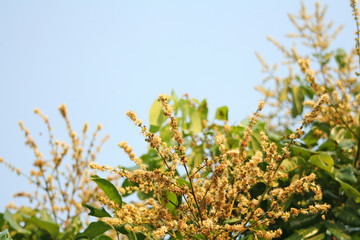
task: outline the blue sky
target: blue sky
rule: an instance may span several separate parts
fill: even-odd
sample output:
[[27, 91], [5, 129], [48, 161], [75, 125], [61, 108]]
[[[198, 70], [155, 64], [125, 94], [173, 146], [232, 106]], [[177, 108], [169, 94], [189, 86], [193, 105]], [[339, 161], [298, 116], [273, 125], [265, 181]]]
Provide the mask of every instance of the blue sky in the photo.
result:
[[[84, 122], [89, 122], [92, 130], [99, 123], [104, 124], [103, 132], [112, 135], [98, 159], [100, 163], [114, 166], [131, 164], [116, 144], [126, 139], [138, 155], [145, 152], [147, 146], [138, 131], [124, 114], [131, 108], [144, 120], [148, 121], [148, 110], [159, 93], [170, 93], [173, 88], [179, 96], [186, 93], [195, 98], [208, 100], [211, 119], [217, 107], [227, 105], [230, 110], [230, 123], [238, 122], [254, 111], [261, 96], [254, 90], [254, 86], [260, 83], [263, 76], [260, 72], [261, 67], [253, 53], [258, 50], [270, 64], [281, 61], [281, 55], [265, 38], [270, 35], [290, 46], [291, 40], [283, 38], [285, 34], [294, 31], [287, 17], [288, 12], [294, 13], [298, 11], [301, 2], [288, 0], [268, 1], [204, 1], [88, 1], [83, 0], [73, 1], [27, 1], [9, 0], [0, 2], [0, 105], [1, 109], [0, 132], [0, 156], [26, 172], [31, 168], [34, 159], [31, 151], [24, 146], [24, 137], [17, 124], [21, 119], [37, 141], [47, 143], [46, 129], [40, 119], [32, 113], [36, 106], [49, 117], [55, 133], [61, 140], [67, 140], [64, 124], [57, 109], [62, 102], [67, 104], [71, 121], [75, 129], [80, 131]], [[329, 6], [327, 18], [346, 26], [333, 46], [349, 49], [353, 46], [355, 24], [352, 20], [350, 7], [347, 1], [322, 0]], [[12, 194], [18, 191], [32, 189], [25, 179], [17, 176], [2, 166], [0, 170], [1, 191], [0, 210], [12, 200]], [[39, 145], [45, 154], [50, 150], [46, 144]], [[309, 0], [305, 4], [312, 10], [315, 1]]]

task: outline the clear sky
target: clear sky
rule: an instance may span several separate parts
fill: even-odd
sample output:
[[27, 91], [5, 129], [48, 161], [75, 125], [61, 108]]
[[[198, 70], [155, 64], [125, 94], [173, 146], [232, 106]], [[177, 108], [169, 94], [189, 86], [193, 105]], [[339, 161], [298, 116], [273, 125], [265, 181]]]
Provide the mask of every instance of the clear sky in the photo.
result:
[[[283, 38], [285, 34], [294, 31], [287, 17], [287, 12], [296, 13], [301, 3], [295, 0], [227, 1], [200, 0], [196, 1], [162, 1], [158, 0], [146, 1], [106, 1], [85, 0], [69, 1], [2, 0], [0, 6], [0, 156], [26, 172], [31, 168], [34, 158], [33, 154], [24, 144], [24, 137], [18, 126], [19, 120], [23, 120], [36, 140], [43, 143], [47, 141], [46, 129], [40, 119], [32, 113], [36, 106], [49, 116], [55, 135], [62, 140], [68, 140], [65, 134], [65, 125], [58, 111], [58, 107], [62, 102], [67, 104], [71, 121], [79, 132], [84, 122], [89, 122], [92, 130], [99, 123], [103, 124], [103, 133], [108, 133], [112, 136], [99, 155], [98, 162], [109, 165], [129, 165], [129, 161], [116, 144], [126, 139], [138, 155], [145, 152], [147, 146], [138, 130], [124, 115], [127, 110], [132, 109], [144, 120], [148, 121], [148, 110], [159, 93], [170, 93], [173, 88], [179, 96], [186, 93], [195, 98], [208, 100], [211, 119], [216, 108], [225, 105], [229, 107], [230, 124], [239, 121], [254, 111], [261, 96], [254, 90], [254, 86], [260, 83], [263, 76], [260, 72], [261, 67], [253, 53], [258, 50], [270, 64], [281, 61], [281, 55], [265, 38], [270, 35], [290, 46], [292, 41]], [[346, 26], [333, 46], [349, 49], [353, 46], [354, 28], [349, 1], [322, 0], [322, 4], [328, 4], [328, 18]], [[1, 188], [0, 211], [12, 200], [12, 194], [18, 191], [32, 189], [25, 179], [17, 176], [1, 165], [0, 170], [0, 184]], [[306, 5], [312, 10], [315, 1], [307, 0]], [[49, 153], [49, 147], [44, 143], [41, 148], [44, 153]]]

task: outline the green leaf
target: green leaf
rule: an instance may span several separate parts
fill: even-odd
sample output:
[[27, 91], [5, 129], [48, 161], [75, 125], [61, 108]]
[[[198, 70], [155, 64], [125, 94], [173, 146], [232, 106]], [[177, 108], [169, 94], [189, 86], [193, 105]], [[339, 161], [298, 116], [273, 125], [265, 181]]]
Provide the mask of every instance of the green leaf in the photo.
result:
[[169, 240], [182, 240], [183, 238], [183, 237], [180, 232], [176, 231], [175, 232], [176, 237], [175, 239], [172, 235]]
[[357, 178], [356, 178], [355, 174], [358, 174], [358, 172], [354, 167], [350, 165], [345, 165], [347, 166], [342, 167], [338, 170], [335, 171], [335, 179], [338, 179], [342, 181], [351, 185], [355, 184], [357, 182]]
[[[141, 158], [146, 165], [148, 166], [148, 170], [153, 171], [154, 169], [158, 169], [162, 167], [166, 168], [165, 167], [161, 158], [157, 153], [157, 150], [150, 148], [147, 154], [142, 155]], [[134, 186], [135, 183], [131, 182], [131, 183], [129, 182], [131, 186]]]
[[305, 239], [308, 240], [321, 240], [325, 239], [325, 235], [326, 237], [325, 233], [322, 233], [318, 234], [312, 237]]
[[313, 90], [311, 86], [306, 85], [302, 84], [301, 87], [303, 90], [304, 94], [310, 98], [311, 99], [313, 99], [314, 94], [315, 96], [315, 91]]
[[88, 227], [84, 230], [84, 232], [76, 234], [74, 238], [74, 240], [82, 239], [84, 238], [93, 239], [98, 236], [111, 229], [112, 229], [112, 227], [106, 223], [101, 221], [97, 221], [99, 222], [94, 222], [90, 223]]
[[144, 240], [146, 239], [146, 235], [145, 235], [141, 233], [136, 233], [132, 231], [127, 234], [125, 235], [127, 236], [129, 240]]
[[96, 237], [95, 236], [94, 240], [112, 240], [114, 239], [106, 235], [101, 235]]
[[317, 150], [320, 151], [335, 151], [337, 147], [336, 146], [335, 142], [331, 140], [327, 140], [329, 141], [326, 141], [319, 146]]
[[281, 142], [279, 141], [283, 140], [284, 137], [280, 135], [278, 135], [270, 131], [266, 128], [265, 127], [265, 132], [268, 137], [271, 141], [277, 142]]
[[4, 213], [4, 218], [9, 224], [13, 229], [22, 234], [26, 235], [30, 235], [31, 233], [31, 232], [27, 230], [22, 228], [15, 220], [13, 215], [7, 208]]
[[162, 108], [161, 103], [157, 100], [155, 100], [151, 107], [149, 111], [149, 119], [151, 127], [150, 126], [150, 131], [154, 133], [158, 131], [165, 120], [166, 119], [162, 112]]
[[9, 233], [8, 229], [3, 230], [5, 231], [0, 232], [0, 240], [12, 240], [12, 239]]
[[343, 223], [352, 227], [360, 227], [360, 218], [358, 214], [357, 213], [357, 209], [351, 208], [345, 205], [346, 206], [343, 206], [337, 207], [332, 210], [332, 212], [337, 219], [338, 220], [342, 221]]
[[117, 232], [122, 234], [126, 234], [124, 235], [128, 234], [128, 230], [126, 230], [125, 226], [128, 224], [123, 224], [121, 225], [115, 225], [114, 227]]
[[194, 236], [195, 239], [204, 240], [208, 239], [202, 234], [198, 234]]
[[317, 144], [320, 137], [316, 134], [315, 133], [315, 132], [318, 128], [315, 126], [314, 126], [311, 131], [308, 132], [303, 139], [303, 141], [304, 141], [306, 145], [312, 147]]
[[228, 120], [228, 108], [227, 106], [223, 106], [219, 108], [216, 111], [216, 113], [215, 118], [219, 120]]
[[90, 210], [90, 213], [88, 215], [101, 218], [102, 217], [111, 217], [111, 215], [106, 211], [104, 207], [100, 208], [97, 208], [91, 205], [86, 204], [82, 204], [82, 205]]
[[24, 219], [28, 222], [30, 222], [37, 226], [39, 228], [46, 231], [47, 232], [55, 239], [59, 232], [59, 225], [51, 221], [51, 222], [49, 221], [41, 220], [35, 216], [33, 216], [29, 218], [24, 215]]
[[253, 151], [253, 155], [254, 154], [259, 151], [262, 151], [261, 139], [261, 135], [257, 132], [253, 132], [251, 136], [251, 140], [249, 144], [250, 149]]
[[284, 159], [281, 164], [281, 165], [284, 169], [285, 172], [290, 172], [295, 170], [296, 169], [300, 168], [300, 167], [305, 165], [306, 164], [305, 160], [301, 157], [296, 156], [289, 159]]
[[292, 156], [296, 156], [301, 157], [306, 160], [310, 158], [311, 154], [312, 154], [314, 153], [310, 150], [306, 148], [294, 145], [290, 147], [291, 153]]
[[321, 154], [311, 156], [309, 160], [309, 162], [319, 168], [331, 173], [333, 172], [334, 161], [332, 157], [327, 153], [319, 153]]
[[114, 185], [112, 183], [105, 179], [101, 178], [100, 177], [96, 175], [92, 175], [91, 178], [91, 180], [95, 182], [99, 187], [101, 189], [102, 189], [109, 199], [118, 204], [119, 204], [120, 209], [122, 205], [122, 198], [121, 196]]
[[190, 116], [190, 126], [189, 130], [195, 133], [200, 133], [202, 129], [201, 120], [201, 116], [199, 112], [195, 110], [191, 112], [189, 118]]
[[336, 200], [336, 202], [339, 198], [339, 196], [331, 191], [327, 189], [324, 189], [323, 192], [324, 197], [328, 198], [332, 200]]
[[249, 191], [250, 195], [252, 199], [256, 199], [258, 197], [263, 194], [266, 189], [266, 184], [262, 182], [260, 182], [256, 183], [254, 186], [253, 185]]
[[200, 111], [201, 119], [203, 120], [207, 120], [208, 111], [207, 102], [205, 98], [200, 104], [198, 108], [199, 113]]
[[357, 203], [360, 203], [360, 194], [357, 189], [335, 177], [335, 180], [340, 183], [340, 184], [346, 195], [350, 198], [355, 199], [353, 200]]
[[181, 99], [179, 101], [179, 108], [182, 114], [180, 118], [177, 119], [179, 124], [183, 129], [183, 130], [187, 130], [188, 128], [187, 124], [186, 123], [187, 118], [189, 115], [191, 106], [189, 100]]
[[353, 139], [344, 139], [340, 141], [339, 146], [340, 148], [344, 150], [348, 150], [353, 149], [356, 144], [355, 140]]
[[45, 209], [43, 209], [39, 211], [40, 215], [40, 220], [43, 220], [49, 222], [56, 223], [56, 222], [51, 216]]
[[287, 240], [295, 240], [306, 239], [314, 236], [319, 233], [319, 230], [320, 226], [318, 225], [319, 226], [314, 226], [307, 228], [303, 229], [295, 230], [295, 233], [294, 233], [285, 239]]
[[284, 87], [280, 93], [278, 98], [279, 102], [285, 101], [288, 100], [289, 83], [289, 79], [287, 79], [286, 78]]
[[137, 191], [137, 196], [140, 200], [144, 200], [149, 198], [152, 197], [153, 197], [153, 191], [151, 191], [147, 193], [146, 193], [142, 191]]
[[341, 69], [345, 68], [346, 64], [346, 62], [345, 62], [347, 54], [346, 51], [340, 48], [336, 50], [338, 51], [337, 52], [335, 56], [335, 59], [339, 67], [339, 69]]
[[303, 90], [302, 88], [295, 85], [293, 85], [291, 89], [291, 91], [293, 98], [292, 116], [294, 118], [297, 116], [302, 114], [303, 110], [304, 95]]
[[169, 126], [168, 124], [160, 128], [160, 133], [159, 135], [163, 142], [169, 143], [172, 137], [172, 133], [170, 129], [171, 129], [170, 124]]
[[193, 148], [191, 153], [190, 158], [188, 165], [191, 167], [189, 168], [193, 168], [197, 166], [203, 161], [204, 151], [203, 146], [201, 145]]
[[173, 193], [169, 191], [166, 191], [166, 196], [168, 201], [165, 206], [167, 208], [171, 211], [174, 211], [175, 209], [178, 205], [178, 201], [177, 196]]
[[61, 238], [59, 239], [64, 240], [69, 240], [73, 239], [74, 235], [79, 232], [82, 227], [82, 224], [79, 217], [73, 217], [70, 223], [62, 234]]
[[[122, 184], [122, 187], [125, 188], [132, 186], [138, 186], [138, 184], [131, 181], [126, 178]], [[134, 193], [132, 192], [127, 192], [123, 194], [122, 193], [122, 197], [125, 197], [130, 195]], [[143, 158], [143, 156], [140, 157]], [[145, 161], [144, 162], [145, 164]]]
[[178, 185], [183, 186], [185, 184], [190, 188], [191, 187], [190, 183], [186, 180], [181, 178], [179, 178], [175, 180], [180, 184]]
[[233, 219], [228, 219], [223, 222], [223, 224], [229, 224], [230, 225], [238, 222], [242, 219], [238, 218], [231, 218]]
[[179, 109], [179, 99], [174, 90], [172, 90], [171, 93], [171, 98], [173, 101], [174, 102], [173, 106], [175, 114], [176, 115]]
[[2, 213], [0, 213], [0, 228], [1, 230], [5, 222], [4, 218], [4, 214]]
[[306, 215], [300, 215], [294, 218], [291, 218], [289, 221], [289, 227], [292, 229], [299, 229], [313, 224], [316, 223], [318, 216], [318, 214], [310, 214]]
[[351, 139], [351, 132], [345, 128], [343, 127], [336, 127], [332, 129], [330, 134], [330, 138], [338, 143], [345, 138]]
[[326, 221], [325, 224], [326, 227], [329, 232], [336, 237], [337, 240], [349, 240], [353, 239], [351, 237], [348, 233], [344, 226], [343, 226], [339, 223], [338, 222], [334, 222]]

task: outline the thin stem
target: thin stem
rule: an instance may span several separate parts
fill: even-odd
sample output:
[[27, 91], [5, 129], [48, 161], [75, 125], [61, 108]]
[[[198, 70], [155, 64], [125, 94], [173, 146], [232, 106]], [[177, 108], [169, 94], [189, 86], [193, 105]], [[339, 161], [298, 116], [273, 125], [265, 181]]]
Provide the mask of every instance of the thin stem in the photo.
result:
[[187, 167], [185, 163], [183, 165], [185, 169], [190, 183], [192, 195], [193, 195], [196, 206], [199, 212], [199, 214], [201, 222], [203, 221], [201, 210], [198, 204], [197, 199], [195, 193], [194, 186], [193, 188], [192, 178], [191, 178]]
[[[192, 209], [186, 197], [184, 196], [183, 196], [185, 200], [185, 201], [187, 204], [189, 208], [192, 215], [193, 215], [194, 219], [192, 219], [187, 215], [196, 225], [200, 226], [200, 224], [199, 224], [196, 216], [193, 211], [190, 210]], [[186, 214], [185, 210], [184, 213]]]
[[355, 168], [358, 168], [359, 167], [359, 163], [360, 159], [359, 160], [360, 150], [360, 140], [358, 137], [357, 139], [357, 149], [355, 157], [355, 161], [354, 164]]
[[[44, 181], [45, 185], [45, 191], [49, 199], [51, 207], [51, 211], [54, 217], [55, 222], [58, 223], [57, 218], [57, 216], [55, 210], [53, 201], [51, 197], [49, 185], [48, 184], [44, 174], [42, 176], [42, 177]], [[44, 170], [40, 169], [41, 170], [43, 171]]]

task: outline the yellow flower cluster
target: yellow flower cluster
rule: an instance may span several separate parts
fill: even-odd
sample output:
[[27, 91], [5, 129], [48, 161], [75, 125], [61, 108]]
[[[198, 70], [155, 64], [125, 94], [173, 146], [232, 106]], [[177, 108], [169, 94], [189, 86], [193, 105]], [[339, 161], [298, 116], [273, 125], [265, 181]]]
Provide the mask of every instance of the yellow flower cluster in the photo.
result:
[[[270, 239], [279, 237], [282, 233], [281, 229], [273, 230], [264, 230], [277, 219], [287, 220], [292, 216], [328, 211], [329, 205], [320, 203], [322, 196], [321, 188], [315, 183], [315, 175], [304, 176], [285, 187], [279, 187], [279, 180], [287, 177], [281, 166], [283, 160], [290, 157], [289, 149], [297, 139], [303, 135], [302, 126], [283, 149], [279, 150], [276, 144], [270, 141], [265, 132], [261, 132], [261, 142], [262, 150], [249, 155], [248, 147], [252, 140], [253, 131], [260, 111], [264, 106], [264, 102], [260, 102], [258, 109], [251, 118], [238, 147], [230, 149], [226, 138], [219, 132], [213, 137], [220, 152], [217, 156], [203, 156], [203, 162], [191, 169], [188, 165], [189, 154], [186, 147], [176, 119], [165, 95], [160, 95], [158, 99], [162, 106], [164, 116], [168, 117], [171, 128], [172, 137], [176, 145], [172, 146], [165, 142], [158, 136], [148, 131], [137, 118], [135, 113], [130, 111], [126, 114], [141, 129], [146, 141], [154, 148], [162, 159], [165, 168], [159, 168], [151, 171], [143, 167], [132, 171], [91, 164], [91, 168], [111, 172], [135, 184], [126, 188], [121, 188], [119, 192], [126, 193], [137, 191], [153, 196], [142, 202], [126, 204], [121, 208], [116, 208], [110, 200], [102, 199], [102, 203], [115, 211], [115, 217], [101, 219], [111, 225], [125, 225], [130, 230], [143, 233], [151, 239], [163, 239], [167, 234], [176, 238], [176, 234], [180, 234], [184, 239], [194, 239], [198, 234], [202, 234], [207, 239], [229, 239], [229, 232], [235, 236], [240, 236], [246, 231], [251, 231], [255, 236]], [[313, 192], [315, 203], [308, 206], [307, 208], [284, 210], [283, 205], [293, 194], [304, 194]], [[126, 142], [122, 142], [118, 145], [127, 153], [132, 160], [136, 159], [131, 147]], [[253, 196], [251, 190], [259, 184], [265, 185], [264, 189], [258, 196]], [[178, 173], [179, 167], [184, 170], [186, 178], [181, 178]], [[321, 105], [327, 98], [322, 96], [316, 105]], [[265, 202], [271, 203], [268, 209], [261, 205]], [[139, 166], [143, 165], [140, 160], [134, 162]], [[204, 177], [205, 172], [209, 173]]]

